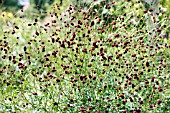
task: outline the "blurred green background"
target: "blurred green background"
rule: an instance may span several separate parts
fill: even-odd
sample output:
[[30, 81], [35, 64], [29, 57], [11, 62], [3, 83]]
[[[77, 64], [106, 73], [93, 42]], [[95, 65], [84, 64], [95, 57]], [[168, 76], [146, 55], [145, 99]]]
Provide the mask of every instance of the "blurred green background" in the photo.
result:
[[[76, 3], [76, 2], [78, 3], [83, 2], [81, 3], [86, 3], [84, 2], [89, 3], [95, 1], [103, 1], [101, 0], [30, 0], [30, 3], [33, 4], [37, 4], [41, 6], [45, 6], [46, 4], [59, 3], [60, 3], [61, 6], [63, 4], [61, 3], [66, 4], [66, 2], [69, 3]], [[17, 1], [19, 0], [0, 0], [1, 7], [2, 9], [2, 5], [3, 6], [7, 7], [6, 6], [10, 7], [8, 6], [13, 7], [17, 7]], [[170, 0], [160, 0], [160, 2], [162, 6], [167, 8], [170, 9]], [[108, 1], [113, 1], [113, 2], [118, 0], [105, 0]], [[128, 1], [131, 2], [135, 0], [126, 0], [124, 1]], [[124, 0], [120, 0], [122, 1]]]
[[[43, 18], [47, 16], [44, 12], [49, 11], [51, 12], [51, 5], [53, 4], [57, 4], [61, 6], [61, 8], [60, 12], [62, 12], [71, 4], [75, 4], [84, 8], [88, 9], [88, 7], [95, 7], [94, 2], [99, 3], [100, 3], [104, 0], [30, 0], [30, 2], [31, 6], [29, 7], [27, 11], [25, 11], [25, 16], [31, 19], [33, 17], [35, 17], [35, 15], [40, 15], [41, 17], [39, 18]], [[18, 6], [17, 0], [1, 0], [0, 9], [0, 14], [2, 14], [4, 12], [10, 12], [15, 16], [19, 15], [17, 14], [18, 12], [22, 7]], [[160, 2], [159, 6], [165, 10], [168, 15], [170, 15], [170, 0], [160, 0]], [[134, 1], [138, 1], [136, 0], [106, 0], [106, 1], [110, 2], [108, 1], [115, 2], [113, 1], [121, 2], [126, 1], [134, 3]], [[21, 14], [24, 15], [24, 13]], [[137, 0], [139, 1], [141, 0]], [[105, 5], [107, 5], [106, 3]]]

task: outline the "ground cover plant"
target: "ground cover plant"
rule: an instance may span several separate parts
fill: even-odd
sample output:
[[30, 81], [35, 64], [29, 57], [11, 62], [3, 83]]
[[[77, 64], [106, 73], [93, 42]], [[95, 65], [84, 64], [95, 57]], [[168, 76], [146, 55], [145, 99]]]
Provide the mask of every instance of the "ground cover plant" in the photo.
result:
[[[158, 12], [156, 17], [152, 15], [152, 7], [146, 10], [142, 2], [134, 0], [120, 1], [104, 1], [93, 1], [92, 3], [79, 1], [61, 3], [56, 2], [44, 12], [48, 16], [50, 16], [51, 20], [45, 21], [40, 19], [40, 16], [33, 14], [29, 19], [25, 13], [21, 11], [21, 15], [16, 15], [9, 12], [3, 12], [0, 16], [0, 69], [0, 112], [5, 113], [56, 113], [142, 113], [170, 113], [170, 77], [170, 40], [168, 35], [170, 24], [169, 12], [165, 10], [164, 6], [160, 3]], [[157, 23], [156, 28], [148, 29], [146, 21], [148, 13], [151, 17], [151, 21]]]

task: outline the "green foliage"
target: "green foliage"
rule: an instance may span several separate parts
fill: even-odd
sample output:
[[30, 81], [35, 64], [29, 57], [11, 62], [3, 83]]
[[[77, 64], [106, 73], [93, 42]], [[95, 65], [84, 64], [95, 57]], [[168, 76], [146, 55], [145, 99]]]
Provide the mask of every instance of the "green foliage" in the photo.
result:
[[135, 112], [148, 113], [165, 113], [170, 111], [169, 91], [170, 75], [170, 57], [169, 53], [170, 41], [165, 35], [170, 25], [168, 18], [168, 13], [164, 13], [164, 11], [160, 10], [159, 21], [159, 28], [153, 29], [155, 35], [149, 41], [147, 38], [148, 32], [145, 20], [145, 16], [151, 12], [144, 12], [143, 4], [135, 1], [118, 1], [114, 3], [109, 1], [103, 2], [83, 3], [75, 1], [73, 5], [69, 0], [60, 5], [60, 1], [55, 1], [52, 6], [46, 4], [47, 10], [47, 16], [51, 16], [52, 20], [46, 21], [40, 19], [40, 14], [34, 12], [33, 7], [24, 12], [21, 12], [17, 15], [7, 12], [3, 12], [0, 16], [0, 23], [2, 26], [0, 29], [0, 102], [0, 112], [11, 112], [31, 113], [35, 112], [40, 113], [69, 113], [88, 112], [92, 113], [96, 112], [127, 113]]

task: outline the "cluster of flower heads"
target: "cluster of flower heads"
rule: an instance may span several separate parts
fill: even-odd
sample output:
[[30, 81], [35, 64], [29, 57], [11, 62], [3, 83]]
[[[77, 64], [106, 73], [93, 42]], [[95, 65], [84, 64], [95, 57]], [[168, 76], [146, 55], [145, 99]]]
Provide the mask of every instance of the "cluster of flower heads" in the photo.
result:
[[[151, 12], [151, 10], [145, 11], [140, 2], [136, 3], [140, 7], [135, 9], [135, 11], [129, 13], [129, 7], [124, 5], [118, 7], [121, 3], [111, 2], [104, 7], [98, 4], [100, 9], [105, 8], [109, 11], [113, 9], [119, 12], [119, 8], [124, 10], [118, 15], [111, 17], [103, 16], [91, 9], [85, 10], [81, 7], [77, 7], [76, 5], [70, 5], [66, 12], [66, 13], [59, 14], [56, 12], [50, 12], [50, 16], [54, 18], [52, 21], [44, 24], [37, 18], [32, 22], [26, 22], [22, 25], [16, 22], [12, 25], [12, 29], [6, 30], [3, 33], [0, 43], [1, 54], [0, 75], [2, 98], [0, 99], [3, 103], [2, 109], [17, 111], [28, 110], [42, 112], [42, 111], [46, 112], [50, 111], [55, 112], [80, 112], [84, 113], [88, 112], [103, 113], [113, 112], [117, 113], [120, 112], [124, 113], [129, 112], [137, 113], [144, 112], [165, 112], [170, 110], [169, 105], [168, 107], [169, 100], [165, 93], [169, 89], [170, 58], [166, 51], [168, 51], [170, 46], [166, 41], [165, 35], [160, 34], [166, 29], [169, 18], [165, 16], [163, 21], [158, 28], [152, 29], [155, 34], [151, 39], [146, 38], [150, 34], [145, 26], [145, 14]], [[52, 8], [60, 10], [60, 6], [56, 4]], [[112, 22], [108, 24], [106, 19], [111, 19]], [[17, 108], [11, 108], [14, 104]], [[136, 25], [134, 21], [140, 23]], [[3, 108], [3, 106], [7, 106], [7, 108]], [[138, 12], [143, 12], [139, 14]]]

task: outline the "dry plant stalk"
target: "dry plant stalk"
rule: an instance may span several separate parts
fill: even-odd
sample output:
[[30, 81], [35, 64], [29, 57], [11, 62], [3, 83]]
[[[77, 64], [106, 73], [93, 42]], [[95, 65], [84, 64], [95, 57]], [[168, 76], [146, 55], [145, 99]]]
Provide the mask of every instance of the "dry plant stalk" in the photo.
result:
[[149, 6], [149, 11], [151, 12], [147, 13], [146, 18], [146, 24], [148, 29], [147, 29], [149, 33], [148, 38], [149, 39], [153, 38], [156, 34], [154, 30], [155, 29], [158, 27], [158, 20], [159, 22], [157, 14], [159, 11], [159, 6], [158, 8], [159, 2], [159, 0], [143, 0], [147, 5], [145, 7], [147, 10]]

